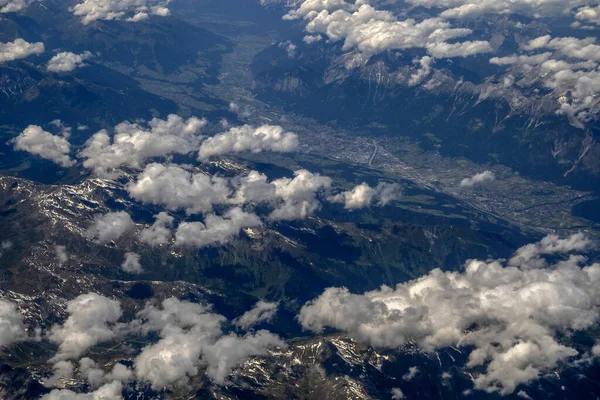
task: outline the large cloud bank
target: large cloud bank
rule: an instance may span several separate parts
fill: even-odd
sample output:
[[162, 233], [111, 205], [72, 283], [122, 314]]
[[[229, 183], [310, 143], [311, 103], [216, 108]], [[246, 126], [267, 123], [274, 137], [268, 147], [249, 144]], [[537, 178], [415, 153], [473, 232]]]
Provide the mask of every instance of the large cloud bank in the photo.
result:
[[361, 341], [380, 348], [399, 348], [410, 342], [415, 342], [425, 351], [451, 346], [469, 351], [468, 369], [483, 368], [478, 375], [473, 370], [475, 387], [490, 392], [511, 393], [521, 384], [531, 382], [561, 363], [578, 357], [578, 352], [567, 343], [557, 340], [557, 336], [594, 327], [600, 317], [600, 264], [587, 265], [584, 257], [573, 254], [554, 263], [547, 262], [542, 256], [557, 256], [590, 248], [591, 242], [582, 235], [575, 235], [563, 240], [553, 235], [538, 243], [520, 249], [507, 266], [505, 261], [469, 261], [463, 272], [446, 272], [436, 269], [424, 277], [398, 285], [394, 288], [386, 287], [360, 295], [351, 293], [345, 288], [329, 288], [320, 296], [303, 307], [298, 318], [304, 328], [318, 332], [328, 326], [341, 330]]
[[424, 48], [435, 58], [462, 57], [491, 52], [493, 47], [486, 41], [470, 41], [447, 43], [472, 34], [472, 30], [464, 28], [453, 28], [449, 22], [441, 18], [432, 18], [419, 21], [413, 19], [399, 20], [392, 12], [378, 10], [364, 1], [358, 0], [353, 3], [340, 0], [335, 1], [305, 0], [296, 3], [296, 6], [283, 18], [288, 19], [303, 19], [306, 23], [306, 31], [311, 35], [304, 41], [311, 42], [320, 35], [324, 35], [332, 42], [343, 41], [343, 50], [355, 50], [365, 58], [390, 50], [401, 50], [413, 48]]

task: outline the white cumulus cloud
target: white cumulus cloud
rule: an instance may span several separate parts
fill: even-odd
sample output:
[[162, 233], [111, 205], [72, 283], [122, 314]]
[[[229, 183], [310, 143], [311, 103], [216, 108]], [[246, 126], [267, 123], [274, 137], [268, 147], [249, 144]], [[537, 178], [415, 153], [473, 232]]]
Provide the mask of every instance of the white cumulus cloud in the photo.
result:
[[70, 150], [70, 144], [63, 136], [57, 136], [43, 130], [40, 126], [34, 125], [30, 125], [15, 138], [11, 141], [14, 145], [15, 149], [31, 153], [53, 162], [64, 167], [72, 166], [74, 163], [69, 156]]
[[92, 55], [88, 50], [80, 54], [76, 54], [71, 52], [61, 52], [52, 57], [49, 61], [47, 65], [47, 70], [51, 72], [70, 72], [76, 69], [85, 65], [84, 61], [90, 58]]
[[15, 304], [6, 300], [0, 299], [0, 347], [8, 346], [14, 343], [25, 340], [27, 336], [26, 331], [26, 327], [23, 321], [23, 315], [18, 310]]
[[379, 10], [361, 0], [355, 2], [337, 1], [304, 0], [296, 3], [294, 8], [283, 18], [288, 19], [303, 19], [306, 23], [306, 30], [311, 36], [324, 35], [332, 42], [343, 41], [343, 50], [356, 50], [365, 58], [390, 50], [402, 50], [414, 48], [425, 48], [432, 56], [440, 58], [459, 57], [489, 52], [492, 50], [489, 43], [485, 41], [476, 41], [449, 43], [447, 41], [461, 38], [470, 35], [472, 30], [464, 28], [453, 28], [449, 22], [441, 18], [432, 18], [419, 21], [412, 19], [400, 20], [390, 11]]
[[154, 216], [156, 221], [149, 227], [141, 231], [139, 237], [140, 242], [148, 244], [152, 246], [164, 245], [169, 243], [172, 237], [172, 233], [171, 229], [173, 226], [174, 218], [170, 216], [166, 212], [162, 212]]
[[399, 185], [381, 182], [374, 188], [365, 183], [356, 186], [352, 189], [338, 194], [327, 199], [332, 202], [344, 203], [344, 207], [347, 209], [357, 209], [370, 206], [374, 201], [381, 206], [385, 205], [391, 201], [397, 200], [401, 197]]
[[125, 259], [121, 265], [121, 269], [127, 273], [136, 274], [140, 274], [144, 271], [140, 263], [140, 255], [132, 252], [126, 252], [125, 255]]
[[78, 358], [87, 350], [98, 343], [112, 339], [115, 335], [112, 328], [122, 314], [119, 302], [95, 293], [86, 293], [68, 302], [67, 309], [69, 316], [62, 325], [55, 325], [50, 329], [49, 339], [59, 345], [59, 352], [51, 359], [55, 362]]
[[150, 15], [163, 16], [167, 16], [171, 13], [167, 7], [169, 1], [161, 0], [85, 0], [75, 5], [71, 10], [74, 15], [82, 17], [81, 21], [84, 25], [97, 20], [125, 20], [129, 22], [137, 22], [145, 19]]
[[0, 42], [0, 64], [6, 62], [25, 58], [29, 56], [43, 53], [45, 50], [44, 44], [40, 42], [36, 43], [30, 43], [20, 38], [18, 38], [11, 42], [4, 43]]
[[282, 203], [270, 214], [269, 218], [273, 220], [286, 220], [303, 219], [313, 214], [322, 206], [317, 197], [317, 192], [331, 188], [331, 178], [313, 173], [307, 170], [298, 170], [294, 172], [294, 178], [281, 178], [273, 181], [272, 183], [275, 187], [275, 196], [282, 200]]
[[261, 226], [263, 222], [254, 214], [244, 212], [240, 207], [235, 207], [228, 211], [222, 216], [211, 214], [207, 215], [204, 222], [184, 222], [179, 225], [175, 234], [175, 245], [179, 246], [198, 247], [198, 248], [217, 244], [224, 244], [234, 237], [238, 235], [241, 229], [246, 228]]
[[92, 169], [98, 176], [110, 178], [114, 178], [120, 174], [119, 168], [125, 166], [138, 169], [143, 168], [146, 160], [156, 157], [163, 157], [173, 154], [187, 154], [198, 149], [201, 138], [198, 134], [206, 124], [205, 120], [192, 117], [186, 120], [171, 113], [166, 120], [155, 118], [148, 122], [148, 128], [137, 123], [123, 122], [114, 127], [114, 136], [111, 138], [106, 130], [102, 130], [93, 135], [86, 143], [85, 147], [78, 155], [84, 159], [84, 167]]
[[99, 243], [105, 243], [119, 239], [125, 233], [134, 229], [135, 225], [129, 214], [123, 210], [118, 212], [111, 212], [101, 215], [96, 216], [92, 225], [87, 229], [86, 234], [87, 237], [96, 241]]
[[296, 134], [289, 132], [285, 132], [281, 126], [267, 125], [256, 127], [245, 125], [240, 127], [233, 127], [228, 131], [214, 136], [205, 140], [200, 147], [198, 158], [201, 160], [206, 160], [212, 156], [249, 151], [255, 153], [264, 151], [285, 152], [291, 152], [297, 149], [298, 145], [298, 138]]
[[259, 300], [252, 309], [248, 311], [234, 321], [234, 324], [246, 330], [255, 325], [261, 322], [269, 321], [273, 318], [277, 311], [278, 303], [267, 302], [262, 300]]
[[54, 389], [49, 393], [42, 396], [41, 400], [122, 400], [122, 384], [118, 380], [104, 385], [93, 392], [84, 394], [74, 392], [67, 389]]
[[589, 3], [589, 0], [539, 0], [535, 1], [525, 0], [497, 1], [498, 0], [406, 0], [409, 4], [431, 8], [441, 8], [445, 10], [439, 15], [445, 18], [472, 18], [487, 14], [517, 14], [524, 15], [536, 18], [543, 17], [555, 17], [569, 14], [575, 8]]
[[558, 336], [596, 326], [600, 317], [600, 264], [584, 265], [585, 257], [572, 254], [565, 259], [567, 251], [581, 249], [583, 240], [579, 235], [565, 239], [550, 237], [536, 245], [539, 254], [563, 255], [562, 261], [541, 267], [537, 259], [530, 263], [523, 257], [517, 266], [503, 265], [503, 261], [469, 261], [463, 272], [446, 272], [436, 269], [421, 278], [398, 285], [394, 288], [383, 286], [378, 290], [360, 294], [352, 294], [345, 288], [329, 288], [320, 296], [303, 307], [298, 318], [304, 328], [319, 332], [327, 326], [339, 329], [368, 344], [382, 348], [399, 348], [413, 341], [426, 353], [449, 345], [469, 351], [467, 369], [480, 369], [479, 374], [473, 371], [475, 387], [489, 392], [512, 393], [518, 385], [530, 382], [564, 362], [579, 354], [576, 350], [559, 341]]
[[597, 119], [597, 114], [599, 110], [596, 99], [600, 91], [600, 58], [599, 54], [600, 46], [596, 44], [596, 37], [578, 38], [570, 37], [552, 38], [549, 34], [534, 39], [522, 45], [520, 49], [525, 50], [527, 54], [516, 54], [504, 57], [494, 57], [490, 59], [490, 63], [509, 67], [508, 71], [513, 79], [517, 78], [520, 86], [526, 88], [536, 88], [541, 86], [544, 90], [556, 100], [558, 114], [568, 115], [573, 125], [583, 128], [585, 123]]
[[473, 187], [479, 185], [487, 184], [494, 181], [496, 179], [495, 174], [487, 170], [481, 173], [478, 173], [471, 177], [463, 179], [460, 183], [460, 187], [467, 188]]
[[67, 251], [65, 246], [61, 245], [56, 245], [55, 248], [56, 255], [59, 265], [61, 265], [65, 263], [69, 260], [69, 255]]
[[18, 12], [27, 7], [33, 3], [38, 0], [0, 0], [0, 13]]
[[131, 197], [141, 202], [149, 204], [162, 204], [170, 210], [184, 209], [189, 214], [210, 211], [215, 204], [228, 204], [232, 190], [227, 179], [219, 177], [207, 175], [203, 173], [194, 173], [175, 165], [165, 165], [157, 163], [153, 163], [146, 166], [145, 170], [137, 177], [137, 181], [128, 185], [127, 189]]
[[205, 366], [207, 375], [217, 383], [222, 383], [234, 368], [249, 357], [263, 355], [272, 347], [286, 348], [286, 344], [276, 336], [266, 331], [261, 331], [243, 336], [223, 334], [221, 326], [226, 320], [223, 316], [213, 313], [205, 306], [171, 298], [163, 301], [160, 308], [150, 304], [138, 314], [140, 332], [159, 332], [160, 340], [156, 343], [145, 347], [135, 360], [135, 373], [139, 379], [149, 382], [155, 390], [166, 386], [186, 383], [189, 377], [197, 375], [201, 366]]

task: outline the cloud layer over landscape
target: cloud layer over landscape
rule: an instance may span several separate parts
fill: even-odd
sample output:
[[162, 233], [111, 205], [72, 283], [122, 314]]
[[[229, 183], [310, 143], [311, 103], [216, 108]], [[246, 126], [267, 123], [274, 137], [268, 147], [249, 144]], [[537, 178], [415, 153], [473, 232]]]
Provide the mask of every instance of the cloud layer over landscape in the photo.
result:
[[600, 264], [586, 264], [586, 258], [578, 254], [572, 254], [554, 263], [541, 262], [540, 255], [564, 255], [589, 249], [593, 244], [581, 234], [564, 239], [554, 236], [519, 250], [508, 266], [504, 260], [468, 261], [463, 272], [446, 272], [436, 269], [424, 277], [391, 287], [384, 286], [380, 289], [362, 294], [352, 294], [345, 288], [328, 288], [321, 296], [305, 305], [300, 312], [299, 320], [304, 328], [319, 332], [328, 326], [338, 329], [365, 343], [381, 348], [399, 348], [413, 341], [425, 352], [451, 346], [470, 351], [466, 368], [484, 367], [483, 372], [474, 376], [475, 387], [490, 392], [511, 393], [521, 384], [537, 379], [561, 363], [581, 354], [567, 343], [558, 341], [557, 336], [587, 329], [595, 325], [600, 320]]
[[298, 3], [284, 18], [292, 20], [299, 19], [306, 21], [306, 30], [311, 36], [307, 42], [314, 42], [317, 35], [324, 35], [332, 42], [343, 41], [343, 50], [355, 50], [363, 57], [367, 59], [374, 55], [389, 50], [400, 50], [414, 48], [425, 48], [430, 55], [439, 58], [465, 57], [472, 55], [492, 52], [492, 47], [488, 42], [479, 40], [450, 43], [448, 41], [471, 36], [472, 30], [465, 28], [453, 28], [451, 23], [441, 18], [432, 18], [419, 21], [412, 19], [400, 20], [390, 11], [379, 10], [363, 1], [350, 2], [338, 1], [305, 0]]

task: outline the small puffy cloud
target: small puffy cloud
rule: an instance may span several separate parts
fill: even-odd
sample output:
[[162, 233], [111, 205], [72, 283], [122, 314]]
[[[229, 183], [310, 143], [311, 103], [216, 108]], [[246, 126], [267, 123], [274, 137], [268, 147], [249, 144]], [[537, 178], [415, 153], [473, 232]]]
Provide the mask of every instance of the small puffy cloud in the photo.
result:
[[144, 271], [140, 263], [140, 255], [132, 252], [127, 252], [125, 255], [125, 259], [121, 265], [121, 269], [126, 272], [132, 274], [140, 274]]
[[36, 43], [30, 43], [20, 38], [13, 40], [13, 42], [1, 43], [0, 41], [0, 64], [6, 62], [25, 58], [31, 55], [41, 54], [45, 51], [44, 44], [40, 42]]
[[47, 66], [47, 70], [51, 72], [70, 72], [77, 68], [85, 65], [84, 61], [90, 58], [92, 55], [88, 50], [80, 54], [76, 54], [71, 52], [62, 52], [57, 54], [49, 60]]
[[5, 240], [0, 243], [0, 257], [2, 257], [5, 251], [9, 250], [12, 248], [13, 244], [11, 241]]
[[6, 300], [0, 299], [0, 347], [8, 346], [14, 343], [22, 341], [27, 338], [26, 331], [26, 327], [24, 324], [22, 315], [18, 310], [15, 304]]
[[306, 35], [305, 37], [304, 35], [303, 41], [308, 44], [312, 44], [318, 42], [322, 40], [322, 36], [320, 35]]
[[426, 77], [430, 75], [431, 69], [432, 58], [428, 56], [424, 56], [420, 59], [414, 60], [414, 63], [419, 65], [421, 67], [417, 71], [410, 76], [408, 83], [409, 86], [415, 86], [421, 83]]
[[98, 388], [104, 383], [110, 383], [115, 381], [123, 383], [126, 383], [132, 379], [133, 375], [133, 371], [120, 363], [115, 364], [110, 372], [106, 372], [97, 365], [94, 360], [84, 357], [79, 362], [79, 370], [81, 375], [89, 384], [93, 388]]
[[588, 6], [582, 7], [577, 10], [575, 14], [575, 18], [577, 19], [579, 23], [583, 22], [584, 23], [590, 23], [596, 25], [600, 25], [600, 6], [596, 5], [597, 6]]
[[232, 192], [227, 179], [207, 175], [203, 173], [193, 173], [175, 165], [165, 165], [157, 163], [148, 164], [142, 173], [137, 177], [137, 181], [128, 185], [127, 189], [130, 196], [138, 201], [148, 204], [162, 204], [170, 210], [184, 209], [189, 214], [210, 211], [214, 204], [225, 204], [230, 203], [228, 199]]
[[280, 48], [285, 50], [288, 57], [291, 58], [295, 58], [296, 54], [297, 46], [292, 43], [292, 42], [288, 40], [289, 41], [280, 42], [278, 46]]
[[59, 265], [61, 265], [65, 263], [69, 260], [69, 255], [66, 250], [66, 247], [62, 245], [59, 245], [55, 246], [55, 251], [56, 255]]
[[198, 156], [199, 160], [206, 160], [212, 156], [249, 151], [255, 153], [264, 151], [285, 152], [291, 152], [297, 149], [298, 145], [298, 138], [296, 134], [289, 132], [285, 132], [281, 126], [265, 125], [258, 127], [247, 125], [239, 127], [233, 127], [228, 131], [217, 135], [207, 139], [201, 144]]
[[258, 203], [262, 202], [271, 201], [276, 198], [276, 189], [275, 185], [267, 181], [267, 176], [256, 171], [251, 171], [245, 176], [239, 176], [233, 179], [232, 183], [236, 190], [232, 200], [235, 204], [244, 204], [252, 202]]
[[85, 357], [79, 360], [79, 370], [82, 377], [88, 382], [91, 387], [96, 388], [100, 386], [103, 383], [105, 374], [103, 370], [97, 367], [96, 363], [92, 359]]
[[74, 370], [73, 362], [63, 360], [55, 363], [52, 368], [53, 374], [44, 382], [45, 386], [50, 387], [54, 387], [60, 384], [61, 381], [72, 378]]
[[481, 185], [487, 184], [495, 180], [495, 174], [490, 171], [484, 171], [484, 172], [476, 174], [472, 177], [463, 179], [460, 183], [460, 187], [464, 188], [468, 188], [476, 186]]
[[517, 392], [517, 396], [521, 398], [526, 399], [532, 400], [532, 399], [525, 391], [521, 390], [522, 391]]
[[554, 234], [548, 235], [538, 242], [530, 244], [520, 247], [509, 261], [509, 265], [514, 266], [526, 265], [533, 266], [540, 268], [546, 266], [546, 261], [541, 256], [573, 252], [573, 251], [584, 252], [593, 248], [597, 244], [582, 233], [577, 233], [566, 238], [562, 238]]
[[124, 20], [128, 22], [137, 22], [145, 19], [150, 15], [163, 16], [167, 16], [171, 13], [166, 6], [170, 1], [158, 0], [84, 0], [71, 9], [74, 15], [82, 17], [81, 21], [84, 25], [97, 20]]
[[63, 325], [55, 325], [50, 329], [49, 339], [60, 346], [58, 352], [51, 361], [61, 361], [78, 358], [87, 350], [98, 343], [110, 340], [116, 335], [111, 328], [121, 316], [121, 310], [119, 302], [95, 293], [89, 293], [81, 295], [67, 303], [67, 310], [69, 316]]
[[334, 196], [329, 197], [328, 200], [332, 202], [344, 203], [344, 208], [352, 210], [367, 207], [371, 205], [373, 201], [376, 201], [378, 205], [382, 206], [401, 197], [400, 190], [400, 186], [397, 184], [392, 184], [381, 182], [374, 188], [365, 183], [358, 185], [351, 190], [340, 193]]
[[419, 374], [419, 368], [416, 366], [412, 366], [414, 367], [409, 367], [409, 371], [404, 375], [403, 374], [402, 379], [406, 381], [410, 381], [416, 376]]
[[145, 243], [151, 246], [155, 246], [168, 244], [171, 240], [172, 234], [171, 228], [173, 227], [174, 218], [170, 216], [166, 212], [162, 212], [154, 216], [155, 220], [152, 226], [141, 231], [139, 237], [140, 242]]
[[404, 394], [400, 388], [392, 388], [391, 392], [392, 396], [392, 400], [401, 400], [405, 398]]
[[76, 393], [67, 389], [55, 389], [41, 397], [41, 400], [124, 400], [121, 393], [123, 388], [121, 383], [117, 381], [113, 381], [104, 385], [93, 392], [85, 394]]
[[569, 58], [591, 61], [600, 61], [600, 46], [595, 43], [597, 38], [589, 37], [581, 39], [570, 37], [553, 38], [549, 35], [536, 38], [530, 41], [522, 47], [526, 50], [533, 50], [548, 49], [555, 50], [556, 54], [562, 56]]
[[159, 332], [160, 340], [156, 343], [145, 347], [135, 360], [135, 372], [138, 379], [149, 382], [154, 389], [161, 389], [166, 386], [186, 383], [189, 377], [197, 375], [200, 366], [206, 366], [207, 375], [217, 383], [222, 383], [235, 367], [251, 356], [264, 355], [270, 347], [287, 347], [277, 336], [265, 331], [259, 331], [254, 334], [239, 336], [233, 334], [223, 335], [221, 324], [226, 321], [223, 316], [213, 313], [205, 306], [171, 298], [163, 301], [160, 308], [150, 304], [143, 310], [138, 313], [138, 328], [140, 332]]
[[72, 128], [70, 126], [66, 125], [59, 119], [52, 120], [49, 124], [55, 127], [62, 136], [67, 139], [70, 138], [72, 132]]
[[266, 302], [260, 299], [253, 308], [245, 313], [234, 321], [234, 324], [239, 327], [246, 330], [255, 325], [261, 322], [270, 321], [274, 316], [277, 311], [278, 303], [274, 303]]
[[243, 336], [239, 336], [232, 333], [222, 337], [213, 344], [206, 347], [203, 353], [203, 360], [207, 365], [207, 375], [217, 383], [223, 383], [232, 370], [251, 356], [259, 356], [268, 354], [267, 350], [270, 348], [287, 348], [286, 344], [277, 336], [265, 330], [259, 330], [257, 332]]
[[466, 368], [473, 370], [475, 387], [482, 390], [507, 394], [514, 392], [518, 385], [528, 383], [561, 364], [577, 358], [579, 352], [558, 339], [561, 337], [596, 326], [600, 318], [600, 264], [582, 265], [586, 258], [572, 254], [566, 259], [569, 252], [587, 247], [579, 234], [565, 239], [549, 237], [537, 244], [535, 253], [551, 254], [562, 257], [562, 261], [549, 265], [536, 259], [521, 258], [517, 266], [502, 264], [506, 261], [468, 261], [463, 272], [446, 272], [436, 269], [425, 276], [390, 288], [386, 286], [360, 295], [352, 294], [345, 288], [329, 288], [320, 296], [303, 307], [298, 318], [303, 327], [318, 332], [328, 325], [345, 332], [362, 342], [381, 348], [396, 348], [415, 342], [423, 351], [430, 352], [453, 345], [469, 352]]
[[101, 215], [95, 216], [93, 224], [87, 229], [86, 234], [87, 237], [100, 243], [106, 243], [117, 240], [125, 233], [134, 229], [135, 225], [129, 214], [123, 210], [118, 212], [111, 212]]
[[14, 145], [15, 149], [31, 153], [53, 162], [64, 167], [70, 167], [75, 163], [69, 158], [70, 144], [64, 137], [54, 135], [43, 130], [40, 126], [34, 125], [30, 125], [15, 138], [11, 141]]
[[298, 170], [294, 172], [294, 178], [281, 178], [273, 181], [272, 183], [275, 187], [275, 196], [284, 201], [268, 216], [272, 220], [286, 220], [303, 219], [311, 215], [320, 208], [321, 204], [317, 197], [317, 193], [322, 190], [331, 188], [331, 179], [321, 175], [312, 173], [306, 170]]
[[204, 222], [184, 222], [179, 225], [175, 234], [175, 246], [195, 247], [199, 248], [217, 244], [225, 244], [234, 237], [238, 235], [241, 229], [260, 226], [263, 224], [258, 217], [254, 214], [244, 212], [241, 208], [235, 207], [225, 213], [223, 217], [212, 214], [207, 215]]
[[5, 13], [16, 12], [20, 11], [36, 1], [38, 0], [0, 0], [0, 13]]
[[430, 55], [435, 58], [447, 58], [464, 57], [493, 52], [493, 49], [489, 42], [485, 41], [464, 41], [466, 42], [452, 43], [447, 43], [443, 42], [439, 43], [434, 43], [427, 45], [427, 50]]
[[115, 133], [112, 139], [106, 130], [102, 130], [93, 135], [86, 143], [85, 148], [79, 153], [79, 157], [84, 159], [83, 166], [92, 169], [98, 176], [110, 178], [117, 177], [120, 173], [118, 169], [124, 166], [139, 169], [143, 168], [146, 160], [156, 157], [163, 157], [173, 154], [187, 154], [198, 149], [201, 138], [199, 133], [207, 121], [192, 117], [186, 120], [171, 113], [166, 120], [155, 118], [148, 122], [148, 128], [136, 123], [125, 122], [118, 124], [114, 129]]

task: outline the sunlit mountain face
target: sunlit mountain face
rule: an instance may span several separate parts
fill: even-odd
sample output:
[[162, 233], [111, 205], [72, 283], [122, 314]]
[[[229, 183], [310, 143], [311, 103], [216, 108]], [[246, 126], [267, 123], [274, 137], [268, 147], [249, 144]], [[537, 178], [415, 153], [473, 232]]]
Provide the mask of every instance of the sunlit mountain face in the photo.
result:
[[586, 0], [172, 0], [0, 0], [0, 398], [7, 399], [490, 399], [597, 399], [600, 395], [600, 147], [598, 137], [600, 78], [600, 4]]

